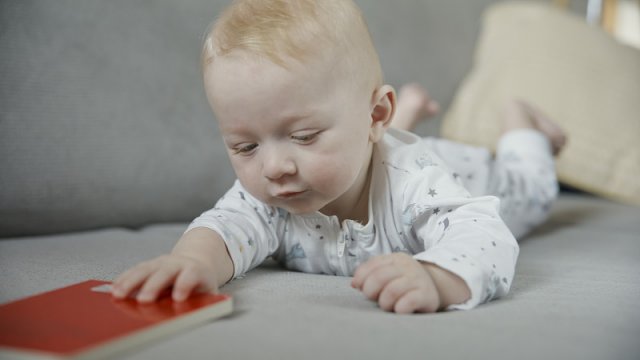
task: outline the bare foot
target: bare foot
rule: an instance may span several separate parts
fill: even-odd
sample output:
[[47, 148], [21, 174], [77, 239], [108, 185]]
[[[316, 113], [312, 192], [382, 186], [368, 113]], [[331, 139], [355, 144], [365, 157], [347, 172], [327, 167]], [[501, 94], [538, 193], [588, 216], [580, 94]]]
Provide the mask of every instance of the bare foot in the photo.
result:
[[535, 129], [541, 132], [549, 138], [552, 147], [552, 151], [554, 155], [558, 154], [566, 144], [567, 138], [565, 131], [560, 127], [544, 113], [534, 106], [527, 102], [522, 100], [512, 100], [507, 103], [504, 116], [505, 116], [504, 131], [505, 133], [511, 130], [521, 128], [530, 128]]
[[428, 118], [438, 113], [439, 109], [439, 104], [431, 98], [425, 88], [416, 83], [413, 83], [402, 86], [400, 89], [395, 114], [391, 123], [391, 127], [409, 131], [413, 130], [418, 123], [424, 119]]

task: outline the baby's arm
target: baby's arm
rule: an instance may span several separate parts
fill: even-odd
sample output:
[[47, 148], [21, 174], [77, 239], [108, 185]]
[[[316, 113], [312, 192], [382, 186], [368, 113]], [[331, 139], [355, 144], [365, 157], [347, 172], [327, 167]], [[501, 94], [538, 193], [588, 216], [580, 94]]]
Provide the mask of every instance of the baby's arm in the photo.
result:
[[362, 265], [356, 270], [351, 286], [360, 290], [370, 299], [377, 302], [383, 310], [401, 313], [426, 312], [433, 312], [444, 309], [450, 305], [462, 303], [470, 299], [470, 291], [464, 280], [456, 275], [433, 264], [424, 262], [419, 262], [409, 255], [402, 253], [395, 253], [375, 257]]
[[194, 290], [217, 291], [218, 287], [230, 280], [234, 273], [234, 269], [232, 261], [222, 237], [215, 231], [201, 227], [197, 227], [185, 233], [175, 246], [171, 253], [137, 265], [120, 275], [114, 282], [113, 295], [117, 298], [125, 298], [139, 289], [136, 299], [141, 302], [154, 302], [164, 290], [173, 286], [172, 296], [175, 301], [184, 301]]

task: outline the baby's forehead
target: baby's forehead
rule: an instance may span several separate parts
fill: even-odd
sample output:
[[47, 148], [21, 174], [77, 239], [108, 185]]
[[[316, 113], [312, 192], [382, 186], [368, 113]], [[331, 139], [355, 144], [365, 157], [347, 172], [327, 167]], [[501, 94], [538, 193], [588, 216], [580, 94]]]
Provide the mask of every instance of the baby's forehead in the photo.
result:
[[335, 76], [339, 73], [343, 74], [348, 72], [343, 61], [334, 56], [330, 56], [326, 53], [301, 59], [289, 57], [283, 57], [281, 62], [277, 62], [262, 54], [257, 54], [243, 50], [235, 50], [222, 56], [217, 56], [204, 67], [205, 78], [212, 76], [218, 81], [243, 82], [245, 86], [249, 86], [265, 77], [271, 78], [276, 82], [281, 79], [285, 79], [290, 83], [306, 84], [311, 83], [325, 83], [329, 80], [344, 79], [344, 76]]
[[251, 118], [259, 118], [261, 113], [281, 113], [299, 117], [303, 116], [305, 111], [298, 111], [296, 104], [303, 104], [306, 109], [325, 101], [329, 93], [344, 93], [342, 84], [336, 81], [341, 81], [345, 77], [336, 76], [329, 65], [323, 62], [316, 60], [306, 63], [295, 61], [290, 63], [287, 67], [276, 64], [266, 59], [260, 59], [242, 54], [231, 54], [216, 59], [209, 64], [204, 78], [205, 88], [208, 98], [216, 113], [229, 118], [241, 113]]

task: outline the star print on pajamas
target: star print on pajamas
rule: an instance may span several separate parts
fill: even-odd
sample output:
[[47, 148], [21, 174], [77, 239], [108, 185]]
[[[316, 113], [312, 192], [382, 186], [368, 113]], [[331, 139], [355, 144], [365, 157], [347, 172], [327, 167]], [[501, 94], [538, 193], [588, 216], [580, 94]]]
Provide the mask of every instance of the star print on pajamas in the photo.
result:
[[286, 255], [286, 260], [287, 262], [292, 261], [296, 259], [304, 259], [306, 258], [306, 254], [300, 243], [296, 243], [290, 250]]

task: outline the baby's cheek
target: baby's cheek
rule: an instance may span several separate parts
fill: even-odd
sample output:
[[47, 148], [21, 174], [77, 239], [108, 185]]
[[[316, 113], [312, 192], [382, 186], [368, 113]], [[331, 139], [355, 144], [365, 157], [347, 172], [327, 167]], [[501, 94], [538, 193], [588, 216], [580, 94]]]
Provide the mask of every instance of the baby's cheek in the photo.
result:
[[325, 161], [319, 161], [315, 163], [312, 170], [314, 182], [316, 187], [324, 189], [326, 192], [341, 191], [345, 191], [351, 184], [357, 175], [357, 170], [350, 166], [342, 159], [337, 159], [333, 158]]
[[261, 178], [252, 174], [250, 171], [235, 171], [238, 179], [244, 188], [252, 195], [260, 200], [264, 202], [266, 200], [265, 191], [264, 187], [261, 182]]

